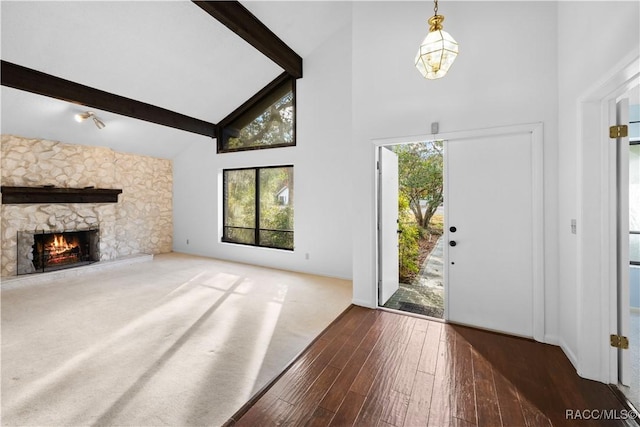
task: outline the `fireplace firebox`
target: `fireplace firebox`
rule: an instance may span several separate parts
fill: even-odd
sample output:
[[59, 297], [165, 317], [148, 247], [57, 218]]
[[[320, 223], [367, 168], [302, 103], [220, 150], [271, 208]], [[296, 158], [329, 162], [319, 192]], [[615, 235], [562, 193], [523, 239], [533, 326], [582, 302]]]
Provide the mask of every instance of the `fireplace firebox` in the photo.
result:
[[18, 240], [18, 274], [23, 274], [45, 272], [80, 266], [90, 264], [99, 260], [99, 229], [88, 230], [66, 231], [61, 232], [19, 233]]

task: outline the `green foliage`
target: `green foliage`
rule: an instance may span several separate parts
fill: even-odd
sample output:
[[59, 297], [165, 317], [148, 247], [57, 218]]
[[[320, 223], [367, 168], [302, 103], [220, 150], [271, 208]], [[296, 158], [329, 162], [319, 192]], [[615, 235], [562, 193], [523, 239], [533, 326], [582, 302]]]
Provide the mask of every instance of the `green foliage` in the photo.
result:
[[407, 284], [419, 270], [420, 266], [418, 262], [419, 256], [419, 246], [418, 242], [421, 237], [421, 228], [416, 224], [409, 208], [409, 201], [405, 194], [400, 193], [398, 198], [399, 216], [399, 222], [398, 226], [400, 231], [399, 236], [399, 281]]
[[252, 113], [257, 115], [250, 122], [240, 129], [236, 136], [230, 136], [227, 142], [229, 148], [251, 147], [267, 145], [293, 144], [293, 123], [294, 119], [293, 96], [293, 91], [289, 92], [272, 104], [265, 107], [262, 104], [258, 104]]
[[[408, 199], [409, 207], [413, 213], [419, 226], [423, 228], [427, 228], [431, 218], [443, 201], [443, 141], [430, 141], [423, 143], [397, 145], [394, 150], [398, 156], [399, 166], [399, 180], [400, 192]], [[426, 204], [424, 207], [421, 203], [423, 200]]]
[[225, 190], [225, 226], [242, 227], [251, 228], [255, 227], [255, 193], [256, 169], [247, 169], [245, 170], [229, 170], [224, 172]]
[[[293, 223], [294, 215], [293, 198], [294, 192], [292, 167], [280, 167], [276, 168], [264, 168], [240, 170], [228, 170], [224, 172], [225, 192], [225, 236], [228, 241], [289, 249], [293, 249]], [[256, 185], [259, 181], [259, 218], [256, 218]], [[255, 237], [256, 227], [259, 228], [258, 243]], [[286, 193], [286, 197], [279, 199], [278, 196]]]

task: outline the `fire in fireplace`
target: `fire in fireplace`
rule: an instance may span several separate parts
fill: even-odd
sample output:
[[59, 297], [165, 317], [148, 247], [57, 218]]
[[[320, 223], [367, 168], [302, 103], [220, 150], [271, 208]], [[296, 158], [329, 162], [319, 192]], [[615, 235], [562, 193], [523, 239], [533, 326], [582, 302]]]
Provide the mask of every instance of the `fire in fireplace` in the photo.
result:
[[33, 255], [32, 259], [34, 272], [42, 272], [74, 267], [91, 263], [99, 260], [98, 247], [98, 230], [83, 230], [79, 231], [44, 233], [37, 233], [33, 235]]

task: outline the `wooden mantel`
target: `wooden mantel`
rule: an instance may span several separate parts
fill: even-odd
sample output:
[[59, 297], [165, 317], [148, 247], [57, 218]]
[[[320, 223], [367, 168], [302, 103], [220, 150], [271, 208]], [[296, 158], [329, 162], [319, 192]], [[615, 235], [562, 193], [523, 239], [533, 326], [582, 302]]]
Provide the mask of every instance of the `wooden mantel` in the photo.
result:
[[63, 188], [51, 186], [29, 187], [24, 187], [2, 186], [0, 189], [2, 193], [2, 204], [25, 204], [48, 203], [118, 203], [118, 194], [122, 193], [122, 189], [103, 189], [91, 187], [81, 188]]

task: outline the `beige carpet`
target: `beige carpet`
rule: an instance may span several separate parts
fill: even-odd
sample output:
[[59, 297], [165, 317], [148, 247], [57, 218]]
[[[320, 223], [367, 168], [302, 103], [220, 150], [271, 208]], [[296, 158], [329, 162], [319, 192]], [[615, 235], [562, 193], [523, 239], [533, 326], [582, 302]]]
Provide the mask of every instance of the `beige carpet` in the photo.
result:
[[1, 291], [2, 337], [2, 425], [74, 426], [95, 425], [144, 426], [217, 426], [223, 423], [258, 390], [271, 379], [319, 333], [351, 303], [351, 282], [178, 254], [158, 255], [151, 261], [39, 284], [21, 286]]

